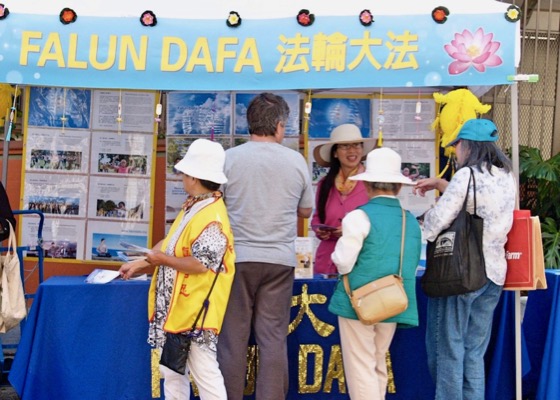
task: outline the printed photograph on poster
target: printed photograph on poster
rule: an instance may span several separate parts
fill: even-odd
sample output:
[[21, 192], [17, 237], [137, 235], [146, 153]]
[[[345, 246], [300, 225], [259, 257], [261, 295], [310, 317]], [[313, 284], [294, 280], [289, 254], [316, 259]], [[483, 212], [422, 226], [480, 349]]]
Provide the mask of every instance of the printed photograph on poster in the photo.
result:
[[406, 176], [415, 182], [419, 179], [424, 179], [430, 177], [430, 163], [424, 162], [417, 162], [419, 163], [411, 162], [403, 162], [401, 167], [401, 171], [404, 176]]
[[[380, 126], [382, 127], [382, 131], [384, 139], [420, 139], [435, 140], [435, 133], [432, 131], [431, 126], [435, 117], [435, 103], [433, 98], [394, 98], [385, 96], [380, 100], [379, 98], [372, 100], [373, 130], [376, 136]], [[382, 115], [379, 114], [380, 110], [384, 111]]]
[[295, 279], [313, 279], [313, 255], [314, 251], [313, 246], [313, 237], [297, 237], [295, 241], [296, 257]]
[[24, 186], [23, 209], [35, 209], [40, 210], [48, 214], [53, 214], [57, 216], [74, 217], [78, 217], [85, 218], [87, 207], [87, 176], [46, 174], [37, 172], [27, 172]]
[[[83, 259], [84, 249], [84, 242], [85, 222], [82, 220], [71, 220], [67, 219], [46, 217], [44, 221], [42, 232], [44, 256], [45, 260], [54, 259]], [[39, 219], [32, 217], [23, 218], [21, 246], [33, 246], [37, 243]], [[26, 256], [33, 257], [38, 257], [37, 251], [29, 251]]]
[[91, 90], [81, 89], [50, 87], [31, 87], [29, 91], [29, 105], [28, 124], [29, 126], [90, 129], [91, 102]]
[[52, 196], [34, 195], [28, 197], [28, 201], [26, 209], [31, 210], [37, 210], [42, 212], [45, 214], [70, 215], [78, 216], [79, 214], [80, 203], [79, 198], [74, 197]]
[[110, 261], [124, 263], [119, 253], [132, 257], [139, 255], [134, 251], [126, 248], [121, 242], [129, 243], [144, 248], [152, 248], [148, 244], [148, 234], [149, 224], [145, 223], [132, 224], [124, 222], [95, 221], [91, 221], [88, 225], [85, 260]]
[[202, 135], [227, 135], [231, 134], [232, 113], [231, 102], [231, 95], [227, 93], [171, 92], [167, 93], [167, 135], [181, 135], [185, 134]]
[[[289, 93], [275, 92], [274, 94], [281, 96], [287, 103], [290, 111], [288, 121], [285, 130], [285, 136], [299, 136], [300, 130], [300, 94], [291, 92]], [[247, 113], [247, 109], [251, 101], [258, 93], [235, 93], [235, 128], [234, 133], [237, 135], [249, 135], [246, 115]]]
[[154, 144], [154, 138], [152, 135], [136, 134], [130, 134], [124, 133], [120, 134], [108, 132], [93, 132], [92, 137], [92, 146], [91, 174], [112, 174], [142, 176], [149, 177], [151, 172], [152, 158], [152, 152]]
[[[166, 147], [166, 179], [182, 179], [182, 174], [178, 171], [173, 167], [184, 157], [190, 145], [195, 140], [199, 138], [212, 139], [209, 137], [203, 137], [167, 136], [166, 139], [167, 146]], [[226, 150], [231, 147], [231, 136], [215, 136], [212, 140], [221, 144], [225, 151]]]
[[149, 185], [146, 179], [137, 179], [131, 178], [124, 180], [117, 178], [92, 176], [90, 180], [88, 218], [121, 219], [132, 221], [143, 221], [148, 222], [150, 214], [149, 210], [150, 198]]
[[42, 128], [32, 128], [28, 128], [26, 143], [26, 170], [44, 170], [50, 173], [87, 173], [89, 165], [89, 142], [90, 144], [89, 132], [85, 131], [67, 131], [63, 133], [58, 131], [49, 130]]
[[[133, 131], [136, 133], [153, 133], [154, 131], [156, 112], [156, 92], [150, 92], [107, 90], [93, 90], [93, 114], [92, 121], [93, 129], [117, 131]], [[117, 120], [120, 111], [122, 120], [120, 126]]]
[[[385, 140], [383, 146], [391, 148], [399, 153], [402, 159], [401, 164], [401, 171], [404, 175], [408, 174], [409, 178], [414, 181], [427, 177], [431, 177], [435, 175], [435, 141], [430, 141], [420, 140], [414, 141], [410, 140], [404, 141], [389, 141]], [[399, 196], [402, 206], [410, 211], [416, 216], [421, 215], [435, 203], [435, 191], [427, 191], [425, 197], [413, 194], [412, 187], [407, 185], [402, 188]]]
[[109, 153], [104, 153], [102, 154], [98, 154], [98, 164], [95, 172], [100, 173], [113, 173], [133, 175], [141, 175], [145, 176], [148, 172], [146, 168], [148, 156], [144, 155], [115, 154]]
[[186, 199], [187, 195], [183, 187], [182, 182], [176, 181], [166, 181], [166, 198], [165, 202], [166, 206], [165, 211], [165, 220], [166, 224], [172, 224], [181, 209], [182, 206]]
[[308, 141], [308, 163], [309, 169], [311, 174], [312, 182], [315, 185], [328, 173], [329, 167], [323, 167], [316, 163], [313, 156], [314, 149], [318, 146], [327, 143], [327, 141]]
[[331, 131], [340, 124], [351, 123], [357, 125], [360, 129], [363, 137], [371, 137], [371, 122], [370, 124], [371, 101], [367, 99], [335, 98], [313, 98], [309, 124], [309, 138], [324, 139], [329, 139]]

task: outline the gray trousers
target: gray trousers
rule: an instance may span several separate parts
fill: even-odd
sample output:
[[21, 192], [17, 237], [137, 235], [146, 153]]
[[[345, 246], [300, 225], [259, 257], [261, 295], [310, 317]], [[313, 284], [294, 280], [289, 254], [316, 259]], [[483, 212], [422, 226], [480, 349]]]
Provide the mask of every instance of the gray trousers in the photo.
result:
[[288, 373], [287, 338], [294, 278], [294, 268], [282, 265], [252, 262], [236, 263], [236, 271], [226, 314], [218, 342], [218, 360], [224, 379], [229, 400], [243, 400], [247, 365], [247, 350], [251, 331], [258, 346], [259, 363], [256, 378], [256, 400], [280, 400], [286, 398], [288, 390]]

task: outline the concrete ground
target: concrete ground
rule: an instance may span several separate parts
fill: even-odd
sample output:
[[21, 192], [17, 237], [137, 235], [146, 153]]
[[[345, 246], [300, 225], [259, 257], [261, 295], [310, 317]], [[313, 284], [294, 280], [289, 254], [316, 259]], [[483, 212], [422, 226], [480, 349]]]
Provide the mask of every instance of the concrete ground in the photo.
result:
[[15, 352], [15, 347], [20, 339], [20, 331], [19, 326], [5, 333], [0, 335], [0, 341], [3, 348], [4, 361], [2, 367], [0, 382], [0, 400], [19, 400], [19, 397], [16, 392], [10, 384], [7, 378]]

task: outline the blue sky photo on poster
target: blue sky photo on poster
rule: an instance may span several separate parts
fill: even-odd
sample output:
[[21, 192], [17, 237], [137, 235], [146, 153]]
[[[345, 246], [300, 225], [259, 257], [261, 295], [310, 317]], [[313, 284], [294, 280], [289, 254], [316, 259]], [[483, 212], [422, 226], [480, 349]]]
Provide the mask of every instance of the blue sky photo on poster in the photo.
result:
[[359, 127], [363, 137], [369, 137], [371, 124], [371, 101], [367, 99], [331, 98], [314, 98], [312, 101], [312, 107], [309, 125], [309, 138], [320, 139], [328, 139], [332, 130], [339, 125], [347, 123], [353, 123]]
[[226, 135], [231, 134], [231, 95], [228, 93], [205, 93], [183, 92], [170, 92], [167, 96], [167, 135], [174, 135], [188, 134], [197, 135]]
[[[235, 135], [248, 135], [248, 128], [246, 116], [247, 109], [251, 100], [259, 93], [236, 93], [235, 98]], [[299, 126], [300, 104], [298, 93], [278, 93], [288, 104], [290, 111], [288, 122], [286, 127], [285, 136], [298, 136], [300, 131]]]
[[[32, 126], [47, 127], [63, 127], [63, 121], [66, 128], [72, 128], [89, 129], [90, 125], [91, 111], [91, 90], [83, 89], [69, 89], [53, 87], [31, 87], [30, 92], [28, 125]], [[62, 120], [66, 117], [66, 121]]]

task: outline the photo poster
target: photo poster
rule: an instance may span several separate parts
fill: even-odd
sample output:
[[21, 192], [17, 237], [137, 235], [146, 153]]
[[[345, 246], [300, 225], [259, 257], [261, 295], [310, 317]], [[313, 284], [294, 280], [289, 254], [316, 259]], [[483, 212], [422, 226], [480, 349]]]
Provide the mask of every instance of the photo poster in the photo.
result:
[[312, 96], [310, 117], [309, 121], [308, 136], [309, 140], [318, 139], [328, 140], [333, 129], [342, 124], [352, 123], [358, 126], [364, 138], [371, 137], [371, 100], [368, 95], [347, 95], [341, 94], [337, 97], [320, 95]]
[[91, 110], [92, 104], [91, 95], [92, 91], [88, 89], [82, 89], [51, 87], [31, 87], [29, 90], [29, 97], [28, 104], [26, 108], [27, 112], [26, 120], [25, 124], [29, 126], [57, 128], [64, 130], [67, 128], [82, 129], [87, 130], [91, 128]]
[[313, 259], [314, 251], [313, 238], [309, 237], [297, 237], [295, 240], [296, 262], [295, 273], [295, 279], [313, 279]]
[[[435, 146], [435, 142], [427, 140], [425, 141], [416, 140], [394, 141], [384, 140], [384, 146], [392, 149], [398, 152], [401, 156], [401, 172], [410, 178], [413, 182], [424, 178], [436, 176]], [[416, 216], [419, 216], [429, 209], [435, 202], [435, 191], [429, 191], [422, 197], [413, 193], [412, 186], [404, 185], [398, 197], [400, 199], [402, 207], [408, 210]]]
[[435, 134], [432, 130], [431, 127], [436, 115], [436, 105], [434, 100], [432, 94], [404, 95], [398, 95], [392, 94], [384, 95], [379, 93], [374, 95], [372, 102], [372, 117], [374, 137], [379, 137], [378, 133], [381, 127], [383, 139], [435, 140]]
[[138, 255], [132, 252], [123, 246], [122, 241], [146, 248], [152, 248], [148, 242], [149, 238], [148, 224], [137, 224], [124, 221], [120, 222], [96, 221], [92, 221], [89, 225], [88, 233], [86, 243], [86, 258], [97, 262], [102, 261], [107, 261], [123, 263], [123, 261], [119, 254], [120, 252], [129, 256]]
[[[85, 249], [85, 241], [81, 239], [85, 236], [85, 227], [86, 223], [84, 219], [51, 218], [46, 213], [41, 234], [45, 262], [51, 260], [74, 262], [78, 260], [82, 260]], [[32, 250], [28, 251], [24, 256], [29, 257], [38, 257], [37, 251], [32, 248], [37, 246], [39, 235], [39, 217], [33, 214], [22, 219], [22, 236], [19, 242], [21, 246], [30, 246]]]
[[181, 135], [193, 135], [197, 137], [201, 137], [230, 136], [232, 131], [232, 96], [230, 92], [190, 92], [176, 91], [167, 93], [166, 125], [167, 129], [166, 136]]
[[[153, 134], [156, 128], [156, 107], [156, 96], [154, 92], [131, 91], [107, 90], [94, 90], [93, 95], [93, 130], [99, 130]], [[118, 121], [120, 111], [121, 122]]]
[[[186, 154], [193, 141], [200, 138], [204, 138], [218, 142], [226, 150], [233, 146], [241, 145], [249, 140], [249, 136], [246, 115], [250, 101], [261, 92], [241, 92], [237, 93], [225, 92], [177, 92], [168, 92], [166, 104], [166, 214], [166, 232], [167, 232], [186, 197], [182, 184], [182, 174], [173, 168]], [[296, 92], [275, 92], [286, 101], [290, 110], [289, 117], [286, 127], [285, 136], [282, 144], [294, 150], [299, 152], [300, 116], [300, 94]]]
[[74, 174], [87, 175], [89, 172], [89, 155], [90, 133], [86, 130], [66, 130], [64, 133], [59, 130], [55, 130], [35, 127], [28, 127], [27, 132], [27, 145], [25, 148], [25, 170], [32, 172], [38, 172], [55, 175], [66, 174]]
[[32, 214], [22, 217], [22, 243], [36, 243], [40, 233], [44, 239], [45, 261], [55, 258], [59, 261], [116, 261], [110, 258], [92, 259], [93, 234], [109, 234], [126, 237], [135, 234], [144, 237], [144, 246], [149, 246], [155, 172], [153, 168], [156, 152], [155, 118], [156, 92], [94, 90], [48, 87], [30, 87], [24, 119], [24, 156], [22, 173], [23, 189], [20, 209], [41, 210], [46, 217], [42, 232], [38, 231], [38, 215]]
[[308, 142], [308, 157], [307, 161], [309, 169], [311, 176], [312, 183], [315, 189], [318, 182], [329, 172], [329, 167], [324, 167], [319, 165], [315, 160], [313, 155], [316, 147], [320, 146], [329, 142], [326, 140], [314, 140]]
[[37, 210], [43, 212], [45, 219], [64, 218], [74, 218], [85, 219], [87, 215], [88, 191], [88, 181], [87, 176], [81, 175], [66, 175], [42, 172], [30, 172], [26, 174], [26, 178], [23, 185], [23, 197], [21, 209], [26, 210]]
[[[277, 92], [273, 93], [280, 96], [287, 102], [289, 109], [289, 116], [285, 130], [285, 140], [288, 139], [299, 136], [300, 132], [300, 117], [301, 97], [299, 93], [295, 92]], [[235, 93], [235, 123], [234, 136], [249, 136], [249, 133], [247, 121], [247, 110], [250, 103], [260, 92], [251, 92], [247, 93]]]
[[167, 234], [170, 228], [178, 214], [181, 208], [187, 197], [187, 195], [184, 189], [182, 181], [172, 180], [166, 180], [166, 196], [165, 219], [165, 233]]

